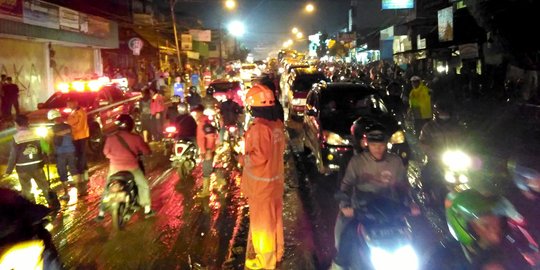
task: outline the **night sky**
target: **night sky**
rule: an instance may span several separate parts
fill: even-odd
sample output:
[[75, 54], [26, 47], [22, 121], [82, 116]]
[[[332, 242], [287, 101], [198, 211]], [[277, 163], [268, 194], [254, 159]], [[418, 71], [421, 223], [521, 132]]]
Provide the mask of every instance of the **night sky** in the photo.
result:
[[[332, 33], [347, 26], [348, 14], [348, 9], [350, 5], [350, 0], [338, 0], [312, 1], [316, 6], [315, 12], [309, 15], [303, 10], [307, 1], [295, 0], [237, 0], [237, 8], [234, 12], [225, 9], [222, 2], [209, 1], [201, 2], [178, 2], [176, 8], [179, 11], [192, 14], [201, 19], [205, 27], [217, 28], [221, 20], [225, 26], [229, 22], [235, 20], [243, 21], [246, 27], [246, 34], [239, 40], [258, 57], [266, 57], [269, 51], [280, 48], [282, 43], [293, 35], [289, 32], [293, 26], [297, 26], [305, 35], [312, 34], [318, 31], [325, 31]], [[304, 41], [303, 51], [307, 49], [307, 41]]]

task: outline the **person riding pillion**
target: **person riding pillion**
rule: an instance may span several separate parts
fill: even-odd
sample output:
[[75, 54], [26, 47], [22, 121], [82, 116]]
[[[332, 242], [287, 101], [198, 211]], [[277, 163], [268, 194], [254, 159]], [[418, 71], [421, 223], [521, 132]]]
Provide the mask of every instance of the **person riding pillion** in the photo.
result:
[[[150, 189], [139, 160], [139, 155], [148, 155], [152, 152], [141, 136], [132, 132], [134, 127], [134, 121], [130, 115], [122, 114], [116, 119], [115, 123], [118, 128], [117, 132], [108, 136], [106, 139], [103, 151], [104, 154], [110, 161], [109, 171], [106, 186], [107, 187], [109, 177], [115, 173], [121, 171], [128, 171], [132, 173], [138, 190], [138, 203], [144, 210], [145, 217], [150, 217], [155, 214], [151, 207]], [[104, 217], [105, 211], [103, 203], [101, 203], [99, 213], [96, 220], [101, 221]], [[106, 194], [107, 190], [105, 190], [102, 199]]]
[[245, 132], [245, 145], [244, 166], [241, 185], [241, 191], [246, 196], [250, 209], [250, 227], [248, 241], [248, 251], [246, 257], [246, 267], [250, 269], [275, 269], [276, 263], [282, 260], [284, 253], [283, 222], [284, 162], [285, 140], [284, 125], [280, 119], [280, 111], [276, 106], [274, 94], [269, 88], [261, 84], [255, 84], [248, 92], [246, 96], [246, 104], [254, 119]]
[[50, 208], [56, 210], [61, 207], [56, 194], [51, 188], [44, 171], [44, 160], [49, 148], [48, 144], [33, 131], [29, 127], [29, 122], [27, 117], [23, 115], [17, 115], [15, 119], [15, 126], [17, 131], [13, 137], [7, 167], [5, 174], [10, 175], [15, 168], [18, 175], [22, 195], [27, 199], [33, 202], [36, 200], [31, 192], [32, 187], [31, 182], [32, 178], [45, 197]]

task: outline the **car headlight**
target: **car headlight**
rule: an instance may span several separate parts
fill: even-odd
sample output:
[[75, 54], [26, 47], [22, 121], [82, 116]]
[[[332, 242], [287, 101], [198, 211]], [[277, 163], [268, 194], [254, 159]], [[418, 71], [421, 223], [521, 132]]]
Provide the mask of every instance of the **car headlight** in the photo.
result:
[[405, 142], [405, 135], [403, 131], [399, 130], [394, 133], [393, 134], [390, 139], [389, 142], [393, 144], [400, 144]]
[[339, 135], [333, 132], [327, 131], [323, 131], [323, 135], [327, 144], [332, 145], [349, 145], [350, 143], [351, 142], [347, 139], [343, 138]]
[[470, 156], [463, 152], [458, 150], [449, 150], [451, 151], [446, 151], [442, 156], [442, 158], [443, 164], [453, 171], [464, 171], [470, 168], [472, 164], [472, 160], [471, 160]]
[[395, 269], [401, 269], [414, 270], [418, 269], [418, 259], [415, 251], [411, 245], [407, 245], [398, 249], [394, 252], [389, 252], [381, 248], [375, 247], [371, 249], [371, 261], [373, 265], [374, 269], [378, 270]]
[[42, 138], [43, 138], [47, 137], [48, 133], [49, 132], [47, 127], [43, 126], [38, 126], [40, 127], [37, 127], [35, 131], [38, 136]]

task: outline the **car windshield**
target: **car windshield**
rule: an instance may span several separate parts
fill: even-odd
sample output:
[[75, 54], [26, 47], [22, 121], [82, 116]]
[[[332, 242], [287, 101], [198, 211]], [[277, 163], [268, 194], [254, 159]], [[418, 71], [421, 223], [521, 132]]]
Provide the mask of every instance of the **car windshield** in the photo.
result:
[[[362, 89], [351, 88], [349, 89], [328, 89], [327, 91], [323, 91], [320, 102], [320, 117], [322, 128], [340, 134], [346, 134], [350, 133], [350, 128], [352, 124], [358, 117], [367, 115], [380, 114], [384, 113], [385, 107], [381, 108], [380, 100], [376, 98], [373, 94]], [[340, 119], [340, 121], [336, 121], [336, 119]]]
[[294, 91], [305, 92], [309, 91], [314, 83], [317, 83], [321, 81], [321, 80], [325, 80], [324, 74], [320, 73], [316, 73], [312, 74], [304, 74], [298, 75], [295, 79], [293, 83], [292, 88]]
[[210, 87], [213, 87], [215, 91], [215, 93], [220, 92], [226, 92], [230, 90], [240, 89], [238, 88], [240, 88], [238, 83], [236, 82], [227, 82], [225, 83], [216, 83], [211, 85]]
[[83, 107], [89, 107], [93, 105], [97, 98], [99, 92], [70, 92], [68, 93], [56, 92], [44, 103], [43, 108], [49, 109], [58, 108], [62, 108], [67, 106], [67, 100], [72, 99], [77, 100], [79, 105]]

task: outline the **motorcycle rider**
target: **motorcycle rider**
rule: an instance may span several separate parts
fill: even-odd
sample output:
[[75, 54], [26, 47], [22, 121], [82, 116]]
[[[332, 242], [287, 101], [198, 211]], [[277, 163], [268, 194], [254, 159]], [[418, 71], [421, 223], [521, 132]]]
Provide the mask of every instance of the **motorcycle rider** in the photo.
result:
[[[335, 245], [337, 252], [332, 268], [348, 267], [350, 260], [350, 254], [356, 234], [358, 222], [355, 218], [354, 202], [361, 194], [372, 193], [409, 205], [409, 200], [406, 176], [406, 170], [399, 156], [392, 153], [387, 152], [387, 145], [389, 137], [386, 133], [386, 129], [381, 124], [374, 124], [366, 134], [368, 150], [355, 155], [349, 162], [344, 176], [341, 182], [340, 191], [348, 195], [348, 200], [340, 202], [340, 211], [338, 215], [335, 227]], [[416, 214], [417, 208], [412, 206], [413, 213]], [[357, 142], [361, 142], [362, 138], [357, 138]]]
[[45, 158], [49, 148], [45, 141], [40, 138], [34, 131], [29, 128], [29, 122], [27, 117], [23, 115], [17, 115], [15, 118], [15, 126], [17, 131], [14, 135], [11, 144], [11, 148], [8, 162], [5, 174], [10, 175], [15, 168], [18, 175], [22, 196], [34, 203], [34, 197], [31, 191], [31, 179], [33, 179], [45, 197], [50, 208], [56, 211], [60, 208], [60, 204], [56, 194], [50, 187], [50, 185], [43, 170]]
[[227, 100], [221, 103], [219, 109], [220, 109], [221, 121], [220, 136], [220, 140], [222, 140], [225, 132], [225, 129], [230, 126], [236, 126], [239, 130], [241, 135], [242, 127], [242, 122], [238, 120], [241, 118], [239, 117], [242, 113], [242, 107], [232, 99], [234, 99], [234, 92], [231, 90], [226, 93]]
[[174, 123], [177, 128], [177, 139], [195, 141], [197, 129], [197, 124], [193, 117], [189, 113], [188, 105], [185, 103], [180, 103], [177, 107], [178, 111], [178, 115], [174, 121]]
[[201, 104], [202, 100], [201, 96], [197, 93], [197, 88], [192, 86], [191, 86], [188, 91], [186, 98], [186, 100], [190, 107], [193, 108]]
[[216, 128], [212, 125], [211, 121], [208, 116], [204, 114], [204, 108], [201, 104], [192, 109], [192, 112], [195, 113], [195, 119], [197, 123], [197, 130], [196, 134], [197, 140], [197, 144], [199, 148], [200, 157], [202, 161], [203, 181], [203, 185], [202, 190], [197, 193], [197, 197], [203, 198], [204, 197], [208, 197], [210, 194], [210, 177], [213, 171], [213, 163], [214, 153], [216, 149], [216, 145], [217, 135]]
[[110, 160], [110, 164], [105, 191], [102, 196], [102, 200], [96, 221], [103, 221], [105, 213], [103, 199], [107, 193], [107, 187], [109, 183], [109, 177], [119, 171], [128, 171], [132, 173], [138, 190], [138, 204], [144, 208], [145, 219], [152, 216], [156, 213], [151, 208], [150, 189], [146, 178], [141, 167], [139, 159], [139, 155], [148, 155], [152, 152], [141, 136], [132, 132], [135, 124], [131, 116], [123, 114], [117, 117], [115, 124], [118, 126], [118, 131], [108, 136], [106, 139], [103, 151], [104, 155]]

